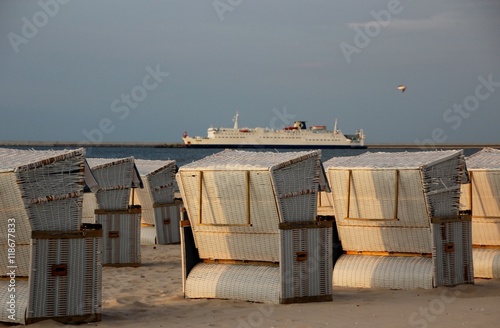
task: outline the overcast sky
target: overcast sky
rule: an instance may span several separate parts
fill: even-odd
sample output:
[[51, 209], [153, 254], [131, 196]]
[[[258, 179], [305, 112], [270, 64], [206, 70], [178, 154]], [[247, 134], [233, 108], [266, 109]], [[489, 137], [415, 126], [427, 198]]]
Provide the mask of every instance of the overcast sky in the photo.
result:
[[[382, 0], [295, 1], [223, 0], [194, 1], [112, 0], [0, 0], [0, 140], [139, 142], [182, 142], [182, 133], [205, 136], [208, 126], [232, 126], [232, 118], [238, 110], [240, 126], [280, 128], [297, 120], [306, 120], [309, 125], [326, 125], [331, 129], [337, 117], [339, 129], [346, 133], [354, 133], [356, 129], [364, 129], [367, 143], [500, 143], [500, 2], [496, 0], [444, 0], [438, 1]], [[407, 85], [405, 94], [396, 88], [399, 84]]]

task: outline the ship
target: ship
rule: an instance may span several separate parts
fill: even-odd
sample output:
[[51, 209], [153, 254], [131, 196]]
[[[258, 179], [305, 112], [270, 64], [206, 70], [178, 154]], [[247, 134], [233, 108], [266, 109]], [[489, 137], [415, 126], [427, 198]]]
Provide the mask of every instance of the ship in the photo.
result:
[[365, 136], [362, 129], [358, 130], [353, 135], [344, 135], [341, 131], [337, 129], [337, 120], [335, 120], [333, 130], [327, 130], [326, 125], [313, 125], [308, 128], [305, 121], [295, 121], [293, 125], [279, 129], [263, 128], [259, 127], [251, 128], [239, 128], [238, 121], [239, 114], [235, 113], [233, 128], [213, 127], [208, 128], [206, 137], [197, 136], [191, 137], [185, 131], [183, 135], [183, 142], [186, 147], [199, 148], [367, 148], [364, 144]]

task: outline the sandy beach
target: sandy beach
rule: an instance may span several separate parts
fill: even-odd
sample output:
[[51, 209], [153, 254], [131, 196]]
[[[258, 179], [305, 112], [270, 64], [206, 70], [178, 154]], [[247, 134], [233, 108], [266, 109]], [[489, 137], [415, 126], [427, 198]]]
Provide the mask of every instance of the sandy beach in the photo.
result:
[[[500, 279], [476, 279], [475, 285], [462, 285], [454, 287], [441, 287], [430, 290], [419, 289], [415, 290], [363, 289], [338, 287], [333, 287], [333, 301], [329, 302], [276, 305], [229, 300], [209, 299], [184, 299], [182, 289], [180, 245], [141, 246], [142, 258], [142, 266], [137, 268], [127, 267], [116, 268], [107, 266], [103, 270], [103, 302], [102, 321], [80, 325], [92, 327], [135, 327], [312, 327], [497, 327], [500, 321]], [[65, 326], [52, 320], [46, 320], [30, 325], [31, 328]], [[1, 322], [0, 327], [13, 326]]]

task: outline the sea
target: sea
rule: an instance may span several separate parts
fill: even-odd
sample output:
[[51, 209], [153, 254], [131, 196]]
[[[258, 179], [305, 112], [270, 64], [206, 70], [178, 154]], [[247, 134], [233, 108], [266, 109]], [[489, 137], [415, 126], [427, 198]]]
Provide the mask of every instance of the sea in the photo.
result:
[[[175, 160], [178, 167], [222, 151], [224, 149], [216, 148], [187, 148], [181, 147], [177, 148], [161, 147], [126, 147], [122, 146], [112, 147], [105, 147], [99, 146], [97, 147], [86, 147], [86, 157], [91, 158], [116, 158], [133, 157], [138, 159], [159, 160]], [[346, 149], [348, 148], [336, 149], [321, 149], [322, 153], [322, 161], [326, 161], [334, 157], [345, 156], [353, 156], [368, 152], [402, 152], [406, 151], [411, 152], [424, 150], [419, 148], [397, 148], [389, 147], [391, 148]], [[307, 150], [309, 149], [270, 149], [272, 148], [260, 149], [246, 148], [241, 150], [250, 151], [285, 152]], [[38, 146], [36, 147], [10, 147], [21, 149], [37, 149], [41, 150], [52, 149], [56, 150], [61, 149], [71, 149], [71, 147], [56, 147]], [[482, 148], [461, 148], [457, 147], [451, 149], [463, 149], [466, 158]], [[433, 149], [424, 149], [428, 151]]]

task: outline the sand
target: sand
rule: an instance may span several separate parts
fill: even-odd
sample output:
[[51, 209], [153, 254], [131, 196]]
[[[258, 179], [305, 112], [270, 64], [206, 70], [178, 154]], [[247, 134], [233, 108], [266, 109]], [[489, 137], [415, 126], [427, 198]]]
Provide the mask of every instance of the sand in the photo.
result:
[[[332, 302], [279, 305], [264, 304], [230, 300], [206, 299], [183, 299], [182, 288], [180, 245], [157, 245], [155, 246], [142, 246], [142, 266], [137, 268], [127, 267], [116, 268], [108, 267], [103, 268], [103, 309], [101, 322], [80, 325], [80, 327], [119, 327], [123, 328], [144, 327], [316, 327], [500, 327], [500, 279], [476, 279], [475, 285], [462, 285], [455, 287], [441, 287], [430, 290], [409, 290], [365, 289], [334, 287]], [[51, 320], [46, 320], [32, 325], [28, 327], [59, 327], [64, 325]], [[1, 322], [0, 327], [13, 326]]]

